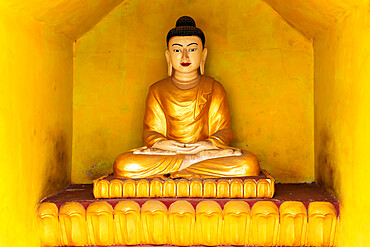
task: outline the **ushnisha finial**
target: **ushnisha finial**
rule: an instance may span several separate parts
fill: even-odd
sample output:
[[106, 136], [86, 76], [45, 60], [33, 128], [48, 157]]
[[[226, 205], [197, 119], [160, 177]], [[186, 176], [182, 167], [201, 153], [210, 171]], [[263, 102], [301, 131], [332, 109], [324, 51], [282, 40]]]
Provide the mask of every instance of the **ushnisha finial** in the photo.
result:
[[187, 16], [183, 16], [178, 19], [176, 23], [176, 27], [170, 30], [167, 35], [167, 46], [169, 42], [169, 41], [172, 37], [179, 36], [197, 36], [201, 39], [203, 47], [204, 47], [205, 43], [205, 36], [202, 30], [197, 27], [196, 26], [195, 22], [192, 17]]

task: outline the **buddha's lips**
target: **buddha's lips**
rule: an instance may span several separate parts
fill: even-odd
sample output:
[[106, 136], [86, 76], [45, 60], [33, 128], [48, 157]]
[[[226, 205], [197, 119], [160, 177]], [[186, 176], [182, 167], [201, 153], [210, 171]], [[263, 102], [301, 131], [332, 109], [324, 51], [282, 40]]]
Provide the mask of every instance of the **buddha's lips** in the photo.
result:
[[185, 67], [189, 66], [191, 63], [181, 63], [182, 66]]

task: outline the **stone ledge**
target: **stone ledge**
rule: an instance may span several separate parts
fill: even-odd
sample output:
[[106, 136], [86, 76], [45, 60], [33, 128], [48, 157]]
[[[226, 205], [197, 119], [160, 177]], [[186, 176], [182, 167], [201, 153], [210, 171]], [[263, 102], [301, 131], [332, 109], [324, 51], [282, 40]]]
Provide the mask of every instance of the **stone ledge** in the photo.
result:
[[314, 184], [276, 184], [276, 195], [274, 199], [200, 199], [190, 198], [183, 200], [164, 198], [158, 200], [142, 199], [93, 199], [92, 185], [73, 185], [58, 193], [44, 200], [39, 207], [38, 216], [41, 242], [44, 246], [115, 245], [137, 245], [141, 244], [156, 245], [168, 244], [181, 246], [194, 245], [207, 245], [211, 246], [224, 245], [294, 246], [334, 246], [339, 214], [338, 201]]
[[124, 179], [116, 178], [112, 175], [104, 176], [94, 181], [94, 187], [93, 192], [95, 198], [170, 198], [272, 198], [275, 192], [275, 179], [264, 170], [261, 170], [261, 174], [256, 177], [250, 177], [214, 179], [206, 179], [202, 180], [198, 179], [189, 180], [183, 179], [162, 179], [158, 178], [148, 179]]

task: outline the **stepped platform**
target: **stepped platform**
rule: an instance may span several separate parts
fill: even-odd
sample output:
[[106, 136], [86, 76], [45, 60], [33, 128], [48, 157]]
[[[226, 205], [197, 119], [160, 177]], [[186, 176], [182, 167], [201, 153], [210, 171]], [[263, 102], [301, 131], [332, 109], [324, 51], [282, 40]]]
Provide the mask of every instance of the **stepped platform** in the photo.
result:
[[261, 170], [260, 175], [256, 176], [228, 178], [215, 178], [203, 179], [195, 178], [190, 180], [184, 179], [172, 179], [163, 177], [159, 178], [133, 179], [116, 178], [112, 174], [104, 176], [94, 181], [93, 193], [95, 198], [121, 198], [130, 197], [135, 198], [139, 197], [148, 198], [159, 198], [163, 197], [168, 198], [185, 198], [189, 197], [194, 198], [273, 198], [275, 191], [275, 180], [266, 170]]
[[163, 197], [149, 198], [115, 198], [95, 199], [93, 192], [93, 185], [89, 185], [72, 185], [42, 201], [38, 211], [38, 215], [40, 238], [43, 246], [82, 246], [86, 245], [97, 246], [156, 245], [188, 246], [204, 245], [208, 246], [231, 245], [254, 246], [335, 246], [339, 215], [339, 201], [315, 184], [275, 184], [275, 197], [271, 198], [170, 198]]

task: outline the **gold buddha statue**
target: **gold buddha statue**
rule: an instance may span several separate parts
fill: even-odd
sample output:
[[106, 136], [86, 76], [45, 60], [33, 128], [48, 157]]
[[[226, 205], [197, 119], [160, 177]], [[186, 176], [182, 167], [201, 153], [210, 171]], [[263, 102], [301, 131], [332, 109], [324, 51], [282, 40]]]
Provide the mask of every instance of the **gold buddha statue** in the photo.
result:
[[146, 102], [146, 110], [144, 118], [143, 140], [145, 146], [119, 155], [114, 162], [114, 176], [121, 178], [141, 178], [166, 176], [173, 178], [208, 178], [258, 176], [260, 169], [257, 157], [250, 152], [229, 146], [233, 136], [230, 120], [230, 113], [225, 91], [221, 84], [211, 77], [204, 75], [204, 67], [207, 55], [207, 48], [205, 48], [205, 36], [201, 29], [197, 28], [193, 19], [187, 16], [178, 18], [175, 28], [171, 29], [167, 35], [167, 44], [168, 48], [165, 53], [168, 65], [168, 77], [155, 83], [150, 87]]

